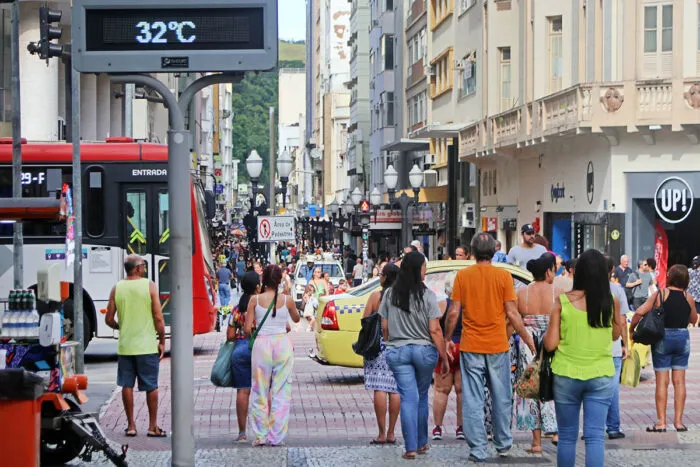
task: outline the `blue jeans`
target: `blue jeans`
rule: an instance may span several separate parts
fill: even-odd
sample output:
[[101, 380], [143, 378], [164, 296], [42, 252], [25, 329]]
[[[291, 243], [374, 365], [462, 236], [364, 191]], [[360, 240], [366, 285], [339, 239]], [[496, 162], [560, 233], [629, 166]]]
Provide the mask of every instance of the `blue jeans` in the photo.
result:
[[497, 450], [503, 450], [511, 447], [513, 440], [510, 426], [512, 409], [512, 390], [510, 378], [510, 356], [509, 352], [494, 354], [484, 354], [461, 352], [461, 374], [462, 380], [464, 424], [466, 439], [471, 449], [471, 455], [479, 459], [486, 459], [488, 455], [487, 447], [488, 443], [484, 415], [485, 396], [484, 392], [487, 378], [493, 406], [492, 416], [493, 426], [493, 441]]
[[615, 368], [615, 374], [613, 382], [613, 393], [611, 399], [611, 403], [608, 411], [606, 425], [606, 430], [608, 434], [616, 434], [620, 432], [619, 390], [621, 369], [622, 365], [622, 357], [613, 357], [613, 360]]
[[219, 298], [221, 306], [228, 306], [230, 301], [231, 293], [231, 289], [229, 284], [219, 284], [218, 289]]
[[415, 452], [418, 448], [428, 444], [428, 427], [429, 409], [428, 394], [432, 378], [432, 373], [438, 358], [438, 352], [434, 345], [423, 345], [409, 344], [397, 347], [388, 347], [386, 353], [386, 359], [394, 375], [401, 399], [400, 413], [402, 434], [403, 434], [406, 452]]
[[557, 466], [562, 467], [574, 467], [576, 460], [576, 446], [579, 430], [580, 413], [582, 403], [584, 416], [583, 429], [586, 448], [585, 467], [603, 467], [605, 463], [604, 458], [604, 445], [605, 423], [614, 387], [613, 377], [601, 377], [588, 380], [578, 380], [554, 374], [554, 393], [556, 414], [559, 431], [559, 440], [557, 454]]

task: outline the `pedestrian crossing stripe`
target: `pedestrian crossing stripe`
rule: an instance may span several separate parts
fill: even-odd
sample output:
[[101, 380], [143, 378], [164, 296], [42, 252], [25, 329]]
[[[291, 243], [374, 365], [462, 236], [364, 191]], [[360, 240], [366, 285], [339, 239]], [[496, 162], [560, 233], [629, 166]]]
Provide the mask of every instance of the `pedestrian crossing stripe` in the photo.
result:
[[339, 314], [343, 314], [362, 313], [364, 310], [365, 305], [344, 305], [337, 308]]

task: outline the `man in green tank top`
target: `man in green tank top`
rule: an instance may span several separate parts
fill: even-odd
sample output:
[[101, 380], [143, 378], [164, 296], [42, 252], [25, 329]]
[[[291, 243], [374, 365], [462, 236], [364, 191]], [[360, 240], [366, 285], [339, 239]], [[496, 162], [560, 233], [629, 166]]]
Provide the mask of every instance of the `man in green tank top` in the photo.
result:
[[111, 292], [107, 309], [106, 324], [115, 330], [119, 330], [117, 383], [122, 389], [122, 397], [128, 425], [125, 431], [126, 436], [132, 437], [137, 435], [134, 416], [133, 389], [137, 379], [140, 391], [146, 391], [149, 416], [149, 426], [147, 436], [152, 437], [163, 437], [167, 434], [156, 424], [158, 404], [158, 381], [159, 363], [165, 352], [165, 325], [156, 284], [144, 277], [145, 265], [144, 259], [137, 255], [129, 255], [124, 262], [126, 278], [118, 282]]

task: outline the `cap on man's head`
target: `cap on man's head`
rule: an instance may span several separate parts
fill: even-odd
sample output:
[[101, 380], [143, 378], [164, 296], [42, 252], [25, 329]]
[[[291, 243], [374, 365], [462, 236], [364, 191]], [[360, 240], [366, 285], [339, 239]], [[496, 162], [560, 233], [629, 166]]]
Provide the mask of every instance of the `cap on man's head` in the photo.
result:
[[692, 267], [695, 268], [699, 267], [700, 265], [700, 256], [695, 256], [692, 260]]
[[526, 233], [534, 233], [535, 231], [535, 230], [532, 224], [524, 224], [521, 228], [521, 234]]

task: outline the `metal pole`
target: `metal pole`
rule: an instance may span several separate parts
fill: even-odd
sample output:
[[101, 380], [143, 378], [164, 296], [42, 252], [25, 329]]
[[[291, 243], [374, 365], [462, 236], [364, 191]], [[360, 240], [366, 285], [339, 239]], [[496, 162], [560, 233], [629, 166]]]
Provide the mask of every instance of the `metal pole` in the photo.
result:
[[[275, 171], [276, 167], [275, 132], [274, 124], [275, 120], [275, 111], [274, 107], [269, 107], [269, 161], [270, 165], [269, 170], [269, 212], [271, 216], [276, 216], [276, 194]], [[276, 264], [276, 243], [270, 243], [270, 264]]]
[[124, 93], [124, 128], [123, 130], [124, 136], [133, 137], [133, 105], [135, 93], [135, 85], [132, 83], [126, 83]]
[[[194, 394], [193, 348], [192, 283], [192, 262], [191, 209], [171, 209], [170, 216], [170, 231], [171, 253], [170, 260], [171, 290], [170, 305], [172, 309], [171, 344], [171, 404], [173, 436], [172, 441], [172, 466], [193, 466], [195, 449], [193, 428], [194, 414], [193, 392]], [[121, 75], [110, 77], [116, 83], [135, 83], [148, 86], [156, 91], [166, 100], [171, 128], [168, 132], [168, 176], [169, 206], [191, 206], [190, 193], [191, 185], [189, 170], [190, 133], [185, 130], [184, 118], [182, 109], [188, 109], [192, 93], [178, 105], [177, 99], [161, 81], [146, 75]]]
[[572, 194], [572, 203], [571, 222], [571, 245], [570, 252], [571, 250], [570, 259], [576, 258], [576, 254], [575, 237], [576, 233], [575, 232], [575, 198]]
[[[22, 184], [21, 125], [21, 104], [19, 38], [20, 9], [18, 0], [12, 4], [11, 12], [12, 16], [11, 21], [12, 25], [11, 30], [11, 59], [12, 63], [11, 78], [12, 108], [12, 153], [13, 175], [13, 197], [17, 199], [22, 198]], [[13, 226], [13, 261], [14, 289], [23, 289], [23, 222], [15, 222]]]
[[84, 333], [83, 292], [82, 259], [82, 186], [80, 149], [81, 137], [80, 104], [80, 73], [73, 69], [72, 64], [67, 64], [71, 69], [71, 89], [72, 149], [72, 183], [73, 195], [75, 259], [73, 265], [73, 304], [74, 338], [79, 344], [77, 351], [76, 371], [81, 375], [84, 371], [84, 345], [86, 337]]
[[[65, 105], [65, 123], [66, 127], [65, 134], [65, 138], [66, 142], [73, 142], [72, 131], [73, 131], [72, 112], [72, 76], [73, 70], [71, 57], [68, 57], [63, 59], [64, 67], [64, 83]], [[70, 50], [70, 45], [64, 45], [64, 49]]]

